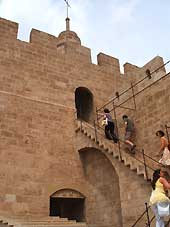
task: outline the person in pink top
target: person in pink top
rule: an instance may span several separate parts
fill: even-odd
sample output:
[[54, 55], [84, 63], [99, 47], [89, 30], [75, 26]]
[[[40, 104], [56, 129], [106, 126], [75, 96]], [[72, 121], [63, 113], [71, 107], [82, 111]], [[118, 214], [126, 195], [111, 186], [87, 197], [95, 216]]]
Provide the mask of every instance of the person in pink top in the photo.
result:
[[170, 152], [168, 148], [168, 143], [169, 145], [167, 138], [166, 140], [165, 134], [162, 130], [158, 130], [156, 133], [156, 137], [157, 135], [160, 139], [160, 147], [159, 151], [158, 156], [162, 156], [160, 160], [158, 161], [162, 164], [166, 166], [169, 165], [170, 165]]

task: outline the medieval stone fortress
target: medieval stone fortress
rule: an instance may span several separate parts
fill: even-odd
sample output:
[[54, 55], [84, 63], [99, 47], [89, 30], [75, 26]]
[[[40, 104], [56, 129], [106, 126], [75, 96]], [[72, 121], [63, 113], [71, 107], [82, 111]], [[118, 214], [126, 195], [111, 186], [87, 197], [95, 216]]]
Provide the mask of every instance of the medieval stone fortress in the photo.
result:
[[[90, 49], [81, 45], [81, 40], [75, 32], [71, 31], [69, 18], [66, 19], [66, 30], [60, 33], [58, 37], [33, 29], [30, 35], [30, 42], [25, 42], [17, 39], [18, 24], [1, 18], [0, 23], [0, 158], [1, 162], [0, 169], [0, 210], [1, 226], [42, 227], [129, 227], [133, 226], [142, 227], [146, 226], [146, 212], [141, 218], [141, 214], [145, 211], [145, 202], [148, 202], [151, 190], [150, 181], [154, 169], [158, 167], [156, 156], [159, 144], [154, 131], [161, 129], [165, 131], [165, 125], [168, 136], [170, 123], [170, 79], [169, 74], [166, 70], [162, 57], [157, 56], [141, 68], [126, 62], [124, 66], [124, 73], [120, 72], [119, 60], [100, 52], [97, 57], [97, 64], [92, 63]], [[137, 152], [133, 155], [129, 153], [123, 143], [115, 144], [105, 138], [100, 122], [97, 117], [98, 111], [102, 112], [104, 107], [110, 108], [112, 116], [116, 121], [119, 137], [123, 139], [124, 127], [122, 120], [122, 114], [127, 114], [135, 122]]]

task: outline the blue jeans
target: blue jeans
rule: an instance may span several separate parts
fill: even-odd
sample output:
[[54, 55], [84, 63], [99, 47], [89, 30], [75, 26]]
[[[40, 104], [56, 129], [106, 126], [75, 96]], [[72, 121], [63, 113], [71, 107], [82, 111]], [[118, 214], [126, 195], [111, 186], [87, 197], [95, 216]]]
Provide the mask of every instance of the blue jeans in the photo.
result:
[[163, 217], [161, 217], [158, 215], [158, 211], [157, 206], [156, 204], [152, 206], [152, 209], [155, 215], [156, 221], [156, 227], [164, 227], [165, 226]]

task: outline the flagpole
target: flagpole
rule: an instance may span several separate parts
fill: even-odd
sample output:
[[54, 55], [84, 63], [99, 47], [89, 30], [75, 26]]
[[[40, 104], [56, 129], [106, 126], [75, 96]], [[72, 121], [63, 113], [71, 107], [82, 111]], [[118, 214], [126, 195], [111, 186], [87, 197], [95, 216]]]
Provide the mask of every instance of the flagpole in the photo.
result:
[[68, 8], [70, 7], [71, 9], [70, 3], [69, 5], [68, 0], [64, 0], [67, 6], [67, 19], [68, 17]]

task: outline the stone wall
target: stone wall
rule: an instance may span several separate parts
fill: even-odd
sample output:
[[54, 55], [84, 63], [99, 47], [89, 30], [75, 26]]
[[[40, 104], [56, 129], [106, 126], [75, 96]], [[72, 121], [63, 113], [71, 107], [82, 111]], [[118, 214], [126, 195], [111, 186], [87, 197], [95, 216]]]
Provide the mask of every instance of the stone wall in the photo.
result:
[[[119, 105], [124, 102], [123, 107], [132, 108], [132, 110], [125, 109], [120, 107], [116, 108], [117, 121], [118, 123], [120, 136], [123, 140], [124, 134], [124, 124], [122, 119], [122, 115], [125, 114], [129, 116], [134, 121], [135, 125], [136, 133], [135, 142], [140, 150], [143, 148], [147, 154], [158, 161], [159, 160], [157, 156], [159, 149], [159, 138], [155, 134], [157, 130], [161, 130], [165, 131], [165, 124], [168, 124], [170, 121], [169, 106], [169, 93], [170, 79], [169, 74], [166, 76], [165, 68], [163, 67], [153, 74], [151, 79], [146, 78], [143, 82], [138, 84], [134, 89], [134, 94], [140, 93], [133, 99], [132, 88], [121, 97], [115, 101], [115, 105]], [[137, 81], [138, 81], [147, 76], [145, 73], [146, 69], [150, 69], [151, 72], [163, 65], [163, 61], [161, 57], [156, 57], [137, 72], [135, 70]], [[150, 162], [150, 165], [156, 168], [161, 167], [153, 161], [151, 163], [148, 159], [146, 160]], [[109, 109], [113, 108], [113, 105], [110, 104]], [[112, 110], [112, 115], [114, 119], [114, 114]], [[129, 101], [125, 102], [130, 97]], [[136, 104], [136, 109], [134, 108]]]
[[[130, 168], [123, 163], [116, 159], [110, 154], [98, 148], [98, 146], [95, 142], [90, 140], [84, 135], [81, 132], [76, 135], [76, 139], [75, 148], [80, 152], [80, 156], [84, 156], [85, 157], [82, 161], [85, 171], [87, 168], [87, 174], [84, 170], [84, 174], [87, 175], [87, 181], [90, 181], [90, 178], [94, 179], [90, 183], [96, 187], [96, 191], [98, 188], [98, 184], [103, 184], [102, 191], [106, 196], [110, 193], [110, 199], [112, 194], [109, 189], [114, 185], [114, 189], [110, 190], [112, 191], [114, 190], [113, 198], [111, 200], [114, 204], [110, 204], [110, 209], [116, 209], [112, 212], [112, 216], [114, 220], [120, 222], [120, 219], [122, 219], [122, 227], [131, 227], [139, 217], [145, 210], [145, 202], [148, 202], [151, 191], [151, 187], [150, 182], [148, 182], [141, 176], [137, 175], [135, 171], [130, 170]], [[145, 225], [145, 216], [137, 226], [142, 227]], [[106, 165], [107, 161], [107, 166], [112, 163], [112, 172], [107, 170]], [[92, 203], [97, 204], [97, 198], [100, 194], [93, 196], [94, 199]], [[106, 185], [108, 175], [110, 178], [110, 186]], [[106, 173], [106, 177], [100, 182], [96, 179], [101, 179]], [[98, 158], [103, 156], [102, 165], [98, 159]], [[96, 216], [91, 220], [95, 220], [98, 214], [98, 212], [91, 217]], [[109, 210], [109, 204], [108, 202], [106, 212], [110, 211]], [[115, 186], [120, 189], [116, 193], [115, 190], [116, 190]], [[119, 207], [121, 207], [121, 213], [119, 213]], [[96, 172], [97, 177], [93, 177]], [[102, 154], [98, 155], [97, 156], [97, 152]], [[95, 165], [96, 159], [98, 164]], [[87, 192], [92, 194], [92, 191]], [[120, 200], [118, 199], [120, 195]], [[89, 208], [91, 205], [89, 203]], [[89, 194], [88, 197], [91, 197]], [[87, 158], [90, 157], [90, 159]], [[91, 177], [88, 176], [91, 175]]]
[[[96, 168], [96, 162], [105, 162], [105, 158], [101, 155], [93, 157], [91, 153], [87, 156], [88, 163], [87, 169], [90, 173], [86, 179], [77, 146], [79, 140], [80, 150], [90, 143], [86, 139], [86, 145], [75, 137], [74, 127], [75, 119], [75, 90], [79, 87], [84, 87], [90, 90], [93, 95], [93, 111], [91, 121], [95, 118], [95, 108], [99, 107], [115, 95], [116, 90], [120, 92], [129, 87], [133, 83], [143, 77], [146, 69], [153, 70], [162, 64], [162, 58], [157, 57], [142, 68], [127, 63], [124, 67], [124, 74], [120, 73], [119, 61], [115, 58], [102, 53], [97, 56], [98, 65], [92, 64], [90, 49], [81, 45], [79, 38], [74, 32], [67, 33], [63, 32], [57, 37], [32, 29], [29, 43], [17, 40], [18, 24], [1, 18], [0, 23], [0, 130], [1, 135], [0, 150], [1, 165], [0, 212], [8, 214], [49, 214], [49, 197], [58, 190], [68, 188], [75, 190], [81, 193], [92, 203], [93, 194], [89, 194], [91, 187], [88, 182], [91, 178], [92, 173], [96, 182], [101, 178], [100, 168]], [[169, 76], [150, 88], [136, 98], [136, 111], [128, 111], [117, 109], [118, 122], [121, 136], [123, 137], [123, 126], [121, 116], [125, 113], [134, 119], [137, 131], [136, 144], [140, 147], [144, 147], [147, 153], [153, 156], [157, 150], [158, 141], [155, 137], [155, 131], [163, 127], [165, 123], [169, 122]], [[100, 183], [95, 185], [113, 198], [112, 188], [119, 201], [119, 193], [122, 211], [118, 216], [114, 216], [115, 223], [121, 224], [121, 214], [123, 226], [128, 226], [143, 210], [143, 205], [150, 193], [150, 187], [137, 175], [116, 160], [112, 164], [116, 172], [112, 171], [116, 181], [116, 187], [107, 188], [109, 180], [104, 173], [103, 177], [107, 179], [107, 184], [100, 187]], [[166, 71], [162, 69], [157, 72], [155, 77], [136, 88], [138, 92], [144, 86], [163, 75]], [[88, 220], [96, 220], [95, 212], [90, 210], [90, 204]], [[102, 213], [101, 197], [97, 202], [98, 215]], [[134, 103], [130, 101], [126, 106], [134, 108]], [[111, 226], [112, 220], [109, 215], [107, 226]], [[115, 105], [132, 95], [129, 93]], [[101, 226], [102, 221], [100, 220], [96, 227]], [[108, 201], [103, 207], [110, 206]], [[101, 170], [107, 169], [108, 163]], [[110, 179], [112, 174], [109, 167]], [[112, 102], [109, 108], [113, 108]], [[90, 162], [92, 157], [94, 162]], [[110, 208], [108, 212], [113, 212]]]
[[[74, 130], [73, 123], [74, 112], [67, 108], [24, 99], [19, 97], [11, 96], [1, 93], [0, 105], [1, 107], [0, 113], [1, 119], [1, 140], [0, 144], [1, 156], [1, 201], [0, 206], [1, 212], [9, 212], [17, 214], [44, 214], [48, 215], [49, 209], [49, 198], [51, 194], [62, 187], [71, 187], [75, 188], [80, 187], [83, 183], [83, 177], [79, 160], [79, 156], [74, 151], [72, 141], [72, 134]], [[65, 117], [66, 116], [64, 121], [59, 120], [62, 113]], [[67, 141], [65, 144], [63, 140]]]
[[[92, 64], [89, 59], [91, 59], [90, 51], [88, 48], [81, 46], [72, 47], [72, 52], [67, 51], [72, 44], [70, 42], [64, 45], [64, 50], [62, 53], [57, 46], [58, 38], [42, 32], [33, 29], [31, 33], [31, 42], [27, 43], [16, 39], [18, 24], [2, 19], [0, 21], [0, 28], [4, 34], [0, 37], [1, 47], [0, 55], [1, 57], [1, 85], [0, 89], [10, 92], [35, 98], [60, 104], [64, 104], [74, 108], [74, 92], [76, 88], [81, 86], [86, 87], [94, 94], [96, 106], [99, 105], [108, 99], [109, 96], [113, 91], [117, 77], [120, 72], [118, 59], [102, 54], [98, 54], [98, 65]], [[64, 90], [66, 92], [60, 92]]]
[[88, 185], [89, 183], [88, 197], [86, 201], [86, 221], [90, 226], [107, 227], [118, 226], [116, 227], [122, 226], [121, 203], [120, 198], [119, 177], [110, 161], [108, 159], [101, 151], [94, 148], [86, 148], [79, 151], [84, 171], [85, 178]]
[[[94, 99], [94, 108], [107, 100], [114, 89], [118, 76], [120, 72], [118, 60], [102, 53], [98, 55], [98, 65], [92, 64], [91, 61], [90, 49], [80, 45], [79, 41], [72, 43], [71, 41], [62, 43], [62, 36], [56, 37], [50, 35], [34, 29], [31, 31], [30, 43], [24, 42], [17, 39], [18, 24], [1, 18], [0, 21], [0, 59], [0, 115], [1, 141], [0, 145], [1, 149], [0, 155], [1, 161], [1, 190], [0, 212], [10, 214], [49, 214], [49, 197], [58, 190], [64, 188], [69, 188], [77, 190], [86, 196], [88, 191], [88, 187], [84, 178], [82, 164], [79, 158], [79, 154], [75, 151], [73, 141], [74, 136], [75, 106], [75, 91], [77, 87], [86, 87], [92, 92]], [[75, 34], [71, 33], [74, 39]]]

